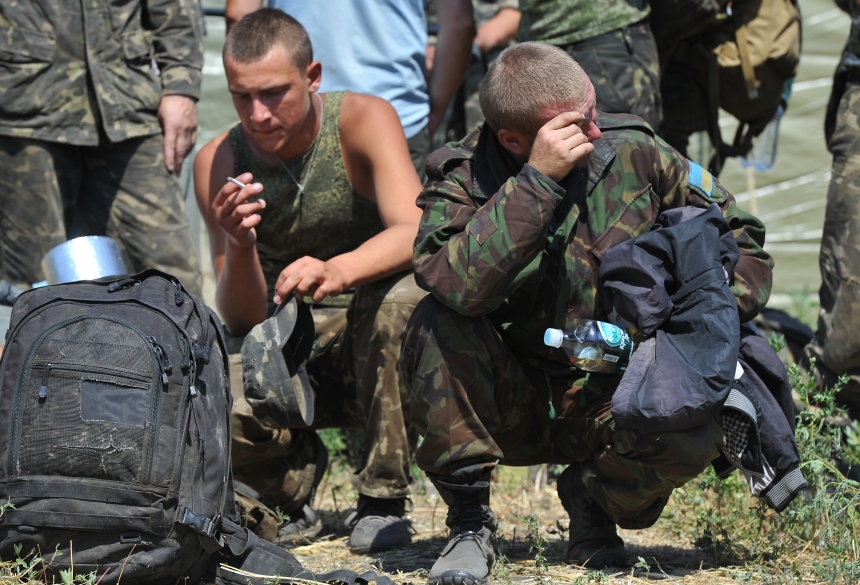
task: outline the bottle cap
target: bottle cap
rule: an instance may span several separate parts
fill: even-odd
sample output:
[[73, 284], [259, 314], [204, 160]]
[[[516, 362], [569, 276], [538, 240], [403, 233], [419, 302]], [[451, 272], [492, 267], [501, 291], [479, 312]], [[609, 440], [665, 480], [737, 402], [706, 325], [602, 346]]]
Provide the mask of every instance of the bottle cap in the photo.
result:
[[545, 331], [544, 340], [545, 345], [556, 348], [561, 347], [564, 337], [563, 331], [559, 329], [549, 328]]

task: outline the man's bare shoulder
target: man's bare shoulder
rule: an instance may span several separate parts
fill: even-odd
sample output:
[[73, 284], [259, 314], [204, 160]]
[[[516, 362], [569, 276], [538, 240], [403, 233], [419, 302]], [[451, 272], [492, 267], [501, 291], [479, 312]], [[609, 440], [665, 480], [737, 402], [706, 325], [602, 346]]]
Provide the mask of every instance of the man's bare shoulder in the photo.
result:
[[228, 162], [232, 170], [233, 154], [229, 142], [229, 131], [225, 131], [214, 138], [200, 149], [195, 159], [195, 170], [206, 170], [211, 169], [213, 165], [217, 168], [226, 168], [221, 166]]
[[351, 92], [347, 92], [343, 98], [340, 123], [342, 139], [345, 143], [354, 146], [360, 146], [367, 142], [367, 147], [373, 144], [380, 145], [393, 135], [402, 135], [403, 131], [398, 115], [392, 106], [384, 99], [370, 95]]

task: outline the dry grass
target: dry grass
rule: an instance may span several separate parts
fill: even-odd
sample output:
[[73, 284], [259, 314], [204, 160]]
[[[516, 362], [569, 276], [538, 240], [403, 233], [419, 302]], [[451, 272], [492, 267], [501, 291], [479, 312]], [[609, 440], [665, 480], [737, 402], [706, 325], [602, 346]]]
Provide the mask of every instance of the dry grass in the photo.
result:
[[[692, 542], [700, 533], [696, 528], [696, 512], [688, 502], [704, 495], [699, 486], [691, 484], [678, 491], [659, 522], [651, 529], [640, 531], [620, 531], [628, 550], [628, 566], [624, 568], [590, 571], [563, 563], [566, 541], [567, 516], [557, 497], [554, 484], [539, 480], [537, 484], [529, 478], [527, 468], [501, 468], [494, 476], [492, 504], [501, 522], [495, 541], [499, 555], [490, 583], [542, 584], [551, 583], [583, 585], [589, 583], [631, 584], [664, 581], [695, 585], [747, 582], [754, 583], [848, 583], [843, 580], [820, 580], [814, 567], [823, 560], [822, 552], [810, 542], [799, 541], [789, 548], [793, 553], [775, 561], [753, 554], [727, 562], [711, 552], [697, 548]], [[446, 507], [427, 481], [420, 482], [411, 516], [417, 533], [411, 546], [378, 555], [352, 555], [347, 548], [347, 532], [341, 525], [357, 497], [350, 485], [346, 467], [337, 462], [320, 487], [316, 504], [324, 519], [326, 529], [322, 540], [292, 549], [292, 553], [310, 570], [322, 572], [343, 569], [359, 571], [376, 570], [389, 576], [398, 583], [425, 583], [427, 571], [444, 545], [447, 532], [444, 524]], [[31, 558], [0, 563], [0, 585], [42, 584], [40, 564], [27, 573]], [[523, 519], [531, 514], [539, 519], [540, 533], [547, 541], [544, 567], [535, 566], [534, 533]], [[751, 527], [738, 525], [738, 531], [744, 533]], [[757, 522], [756, 517], [749, 513], [748, 523]]]
[[[568, 518], [557, 497], [554, 484], [539, 480], [537, 484], [529, 478], [527, 469], [503, 467], [494, 476], [492, 503], [500, 522], [495, 541], [499, 556], [489, 583], [526, 585], [551, 583], [583, 585], [590, 583], [630, 584], [666, 581], [694, 585], [733, 583], [849, 583], [843, 579], [822, 580], [816, 570], [824, 558], [821, 550], [811, 542], [798, 540], [781, 559], [766, 559], [760, 552], [727, 561], [711, 551], [698, 548], [692, 543], [702, 535], [697, 527], [701, 514], [691, 502], [709, 496], [700, 485], [690, 484], [676, 493], [660, 520], [652, 529], [637, 531], [620, 530], [628, 549], [628, 567], [591, 571], [563, 563]], [[352, 555], [347, 548], [347, 531], [340, 525], [357, 498], [350, 485], [347, 467], [338, 461], [324, 479], [315, 503], [325, 523], [324, 537], [319, 541], [290, 550], [310, 570], [320, 572], [347, 569], [362, 572], [372, 569], [388, 576], [398, 583], [426, 584], [426, 575], [446, 541], [445, 516], [447, 509], [428, 481], [421, 481], [410, 515], [417, 533], [411, 546], [375, 555]], [[42, 585], [40, 563], [27, 573], [32, 558], [0, 563], [0, 585]], [[532, 544], [536, 532], [524, 519], [531, 514], [539, 519], [540, 534], [547, 541], [542, 568], [535, 561], [536, 552]], [[748, 509], [736, 528], [739, 534], [749, 534], [751, 524], [761, 522], [754, 510]], [[98, 577], [87, 579], [74, 582], [95, 584]], [[283, 583], [313, 583], [283, 579]], [[732, 491], [733, 497], [743, 493]]]
[[[814, 565], [823, 559], [817, 548], [806, 543], [799, 543], [794, 554], [782, 563], [786, 568], [785, 579], [780, 579], [779, 563], [766, 565], [762, 558], [753, 555], [734, 564], [716, 563], [714, 554], [696, 547], [692, 541], [697, 537], [695, 513], [680, 501], [689, 499], [690, 491], [682, 491], [669, 505], [661, 520], [651, 529], [640, 531], [619, 530], [628, 550], [628, 567], [602, 571], [591, 571], [563, 563], [567, 537], [558, 528], [566, 529], [568, 518], [557, 497], [554, 483], [541, 482], [537, 485], [529, 479], [526, 468], [503, 468], [494, 476], [492, 506], [499, 516], [500, 527], [495, 540], [500, 557], [494, 569], [491, 583], [506, 584], [568, 583], [572, 584], [601, 583], [627, 584], [666, 581], [695, 585], [744, 582], [759, 583], [830, 583], [815, 577]], [[347, 533], [338, 523], [349, 512], [344, 502], [354, 502], [356, 497], [349, 484], [346, 473], [336, 473], [327, 478], [315, 502], [322, 511], [328, 533], [321, 541], [296, 548], [291, 551], [307, 568], [316, 571], [347, 569], [358, 571], [380, 570], [399, 583], [426, 583], [426, 574], [444, 545], [447, 532], [444, 522], [447, 508], [428, 483], [423, 484], [425, 493], [414, 496], [414, 508], [410, 515], [417, 531], [413, 544], [402, 549], [375, 555], [352, 555], [346, 547]], [[547, 560], [546, 568], [536, 567], [528, 524], [522, 519], [530, 514], [539, 518], [541, 533], [549, 542], [544, 554]]]
[[[744, 582], [766, 584], [859, 584], [860, 576], [860, 483], [845, 478], [833, 462], [837, 460], [860, 467], [860, 431], [834, 423], [846, 414], [835, 405], [835, 390], [819, 391], [794, 368], [790, 368], [792, 383], [804, 408], [798, 415], [796, 434], [804, 473], [812, 489], [799, 497], [779, 516], [750, 495], [742, 476], [737, 473], [721, 481], [710, 471], [675, 491], [659, 522], [649, 530], [620, 532], [628, 547], [627, 567], [602, 571], [589, 571], [564, 564], [568, 520], [544, 467], [532, 480], [527, 469], [500, 467], [494, 475], [491, 504], [500, 522], [495, 541], [499, 554], [491, 579], [491, 584], [600, 583], [627, 584], [666, 581], [695, 585]], [[357, 499], [344, 458], [355, 451], [349, 444], [356, 442], [348, 433], [329, 447], [336, 459], [320, 485], [315, 504], [326, 524], [323, 540], [294, 548], [292, 553], [312, 572], [348, 569], [362, 573], [371, 569], [388, 575], [398, 583], [421, 583], [446, 542], [446, 505], [419, 471], [411, 514], [416, 532], [412, 545], [379, 555], [353, 555], [348, 551], [343, 521]], [[19, 558], [0, 563], [0, 585], [40, 584], [45, 573], [36, 556], [19, 553]], [[77, 584], [96, 585], [103, 574], [74, 578]], [[72, 583], [71, 572], [62, 581]]]

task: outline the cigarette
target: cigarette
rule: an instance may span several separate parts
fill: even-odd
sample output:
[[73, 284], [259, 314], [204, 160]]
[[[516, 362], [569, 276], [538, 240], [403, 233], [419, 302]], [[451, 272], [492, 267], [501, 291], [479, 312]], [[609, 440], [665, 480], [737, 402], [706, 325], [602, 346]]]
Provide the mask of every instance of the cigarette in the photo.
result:
[[228, 181], [242, 188], [246, 187], [246, 184], [243, 183], [232, 177], [227, 177]]

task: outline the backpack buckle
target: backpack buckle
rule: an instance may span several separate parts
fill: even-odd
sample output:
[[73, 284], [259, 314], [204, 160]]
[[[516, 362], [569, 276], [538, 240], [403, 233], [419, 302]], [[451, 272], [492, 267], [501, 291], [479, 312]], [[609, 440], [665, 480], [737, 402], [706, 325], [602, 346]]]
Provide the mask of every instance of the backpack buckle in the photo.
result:
[[222, 515], [220, 513], [216, 514], [214, 518], [210, 519], [203, 515], [196, 513], [185, 507], [179, 507], [176, 523], [187, 526], [199, 534], [217, 540], [216, 534], [220, 528]]
[[120, 534], [120, 544], [135, 544], [141, 542], [141, 534], [138, 532], [124, 532]]

